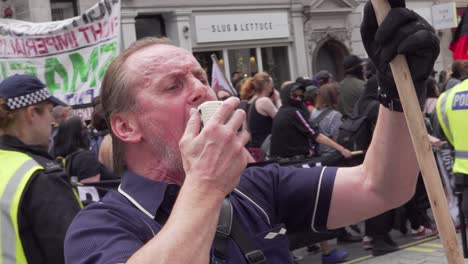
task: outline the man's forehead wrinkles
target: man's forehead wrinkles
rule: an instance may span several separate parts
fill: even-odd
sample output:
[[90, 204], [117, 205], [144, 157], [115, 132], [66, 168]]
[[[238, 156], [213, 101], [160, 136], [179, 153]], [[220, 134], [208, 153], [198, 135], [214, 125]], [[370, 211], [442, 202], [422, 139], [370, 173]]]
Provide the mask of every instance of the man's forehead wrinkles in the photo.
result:
[[152, 67], [146, 67], [148, 68], [144, 68], [143, 73], [143, 88], [148, 88], [151, 84], [151, 76], [152, 70], [150, 68]]
[[176, 47], [169, 46], [167, 47], [154, 47], [151, 49], [140, 53], [133, 58], [134, 65], [139, 65], [134, 69], [136, 73], [141, 76], [142, 88], [147, 88], [152, 86], [163, 80], [163, 78], [191, 73], [198, 76], [203, 70], [195, 59], [191, 54], [184, 50]]
[[159, 65], [175, 61], [186, 62], [191, 61], [191, 59], [190, 54], [183, 52], [170, 51], [166, 52], [158, 51], [158, 52], [146, 54], [141, 54], [140, 56], [142, 61], [146, 63], [158, 64]]

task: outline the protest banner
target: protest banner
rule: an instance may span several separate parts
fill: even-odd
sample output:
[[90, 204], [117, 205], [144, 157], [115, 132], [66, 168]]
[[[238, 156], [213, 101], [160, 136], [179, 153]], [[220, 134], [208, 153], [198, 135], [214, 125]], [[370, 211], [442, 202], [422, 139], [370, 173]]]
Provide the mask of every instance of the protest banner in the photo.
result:
[[102, 0], [81, 15], [76, 17], [60, 21], [37, 23], [8, 19], [0, 19], [0, 80], [15, 74], [30, 74], [36, 76], [48, 86], [50, 93], [77, 109], [91, 103], [92, 99], [100, 94], [101, 82], [108, 65], [120, 52], [120, 0]]

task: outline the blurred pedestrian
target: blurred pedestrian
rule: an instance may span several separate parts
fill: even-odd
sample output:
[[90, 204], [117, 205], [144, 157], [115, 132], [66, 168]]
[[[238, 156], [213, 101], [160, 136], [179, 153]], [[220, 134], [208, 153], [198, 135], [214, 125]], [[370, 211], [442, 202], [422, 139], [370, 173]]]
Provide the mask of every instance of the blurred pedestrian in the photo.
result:
[[364, 90], [364, 70], [363, 66], [364, 62], [362, 59], [355, 55], [350, 55], [344, 58], [343, 66], [345, 73], [345, 78], [340, 82], [339, 91], [339, 99], [337, 109], [345, 116], [351, 116], [352, 114], [354, 105], [357, 101], [361, 95]]
[[325, 70], [320, 70], [322, 71], [317, 72], [314, 78], [316, 80], [319, 87], [325, 84], [329, 83], [333, 81], [333, 76], [329, 71]]
[[271, 127], [275, 116], [278, 110], [279, 100], [275, 98], [276, 102], [274, 103], [271, 97], [275, 95], [273, 80], [269, 74], [265, 73], [257, 73], [255, 76], [245, 81], [243, 87], [247, 90], [254, 91], [254, 95], [249, 101], [249, 108], [247, 112], [247, 125], [251, 136], [251, 140], [248, 147], [259, 148], [265, 139], [271, 132]]
[[[309, 120], [309, 123], [313, 124], [319, 127], [321, 133], [335, 142], [337, 138], [339, 129], [342, 123], [341, 119], [342, 117], [341, 113], [336, 110], [336, 108], [338, 101], [338, 83], [330, 83], [320, 86], [316, 101], [315, 108], [311, 113]], [[333, 148], [323, 144], [318, 144], [318, 151], [322, 159], [322, 164], [328, 166], [336, 166], [343, 157], [340, 152]]]
[[100, 100], [95, 100], [94, 110], [92, 116], [91, 121], [91, 125], [89, 129], [90, 133], [88, 135], [90, 140], [89, 143], [89, 149], [97, 159], [100, 151], [100, 147], [105, 136], [109, 134], [109, 130], [107, 124]]
[[445, 92], [445, 91], [449, 90], [461, 82], [461, 80], [467, 76], [468, 76], [468, 61], [464, 60], [457, 60], [452, 63], [452, 64], [450, 77], [445, 84], [445, 86], [441, 87], [441, 92]]
[[53, 156], [52, 150], [53, 152], [54, 141], [59, 127], [62, 122], [72, 115], [72, 108], [69, 106], [56, 105], [52, 110], [52, 114], [53, 118], [51, 134], [50, 138], [50, 142], [48, 152]]
[[223, 101], [227, 99], [232, 96], [232, 94], [225, 90], [221, 89], [216, 92], [216, 95], [219, 101]]
[[59, 128], [56, 140], [54, 151], [55, 155], [64, 162], [64, 167], [67, 174], [71, 177], [77, 177], [78, 182], [85, 183], [96, 182], [102, 179], [112, 179], [113, 177], [111, 172], [98, 161], [98, 159], [93, 152], [89, 150], [89, 143], [90, 141], [88, 131], [83, 120], [78, 116], [74, 116], [63, 122]]

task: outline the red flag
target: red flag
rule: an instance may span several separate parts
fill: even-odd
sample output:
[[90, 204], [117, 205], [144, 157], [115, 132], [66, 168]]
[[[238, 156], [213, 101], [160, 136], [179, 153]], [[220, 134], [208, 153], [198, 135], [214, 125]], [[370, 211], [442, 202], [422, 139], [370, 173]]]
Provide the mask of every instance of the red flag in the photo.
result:
[[468, 59], [468, 18], [466, 18], [467, 11], [466, 13], [467, 8], [465, 8], [462, 18], [454, 34], [453, 39], [451, 43], [449, 48], [453, 53], [453, 59], [456, 60], [461, 60]]
[[217, 62], [217, 58], [214, 56], [212, 56], [212, 62], [213, 60], [211, 79], [212, 77], [211, 87], [216, 91], [220, 90], [221, 89], [226, 91], [232, 95], [237, 95], [237, 94], [226, 79], [224, 75]]

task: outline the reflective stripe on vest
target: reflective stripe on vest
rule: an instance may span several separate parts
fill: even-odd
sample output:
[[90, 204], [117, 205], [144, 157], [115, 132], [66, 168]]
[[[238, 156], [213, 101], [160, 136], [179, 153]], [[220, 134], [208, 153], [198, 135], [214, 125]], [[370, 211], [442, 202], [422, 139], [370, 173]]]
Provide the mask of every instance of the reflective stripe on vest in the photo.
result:
[[455, 158], [466, 159], [468, 159], [468, 151], [455, 151]]
[[18, 214], [21, 198], [24, 190], [32, 175], [38, 170], [43, 169], [36, 161], [27, 155], [20, 152], [0, 150], [0, 159], [2, 162], [2, 166], [0, 166], [0, 203], [2, 212], [0, 218], [0, 227], [1, 259], [0, 263], [5, 264], [23, 264], [27, 263], [22, 244], [20, 240], [18, 224]]

